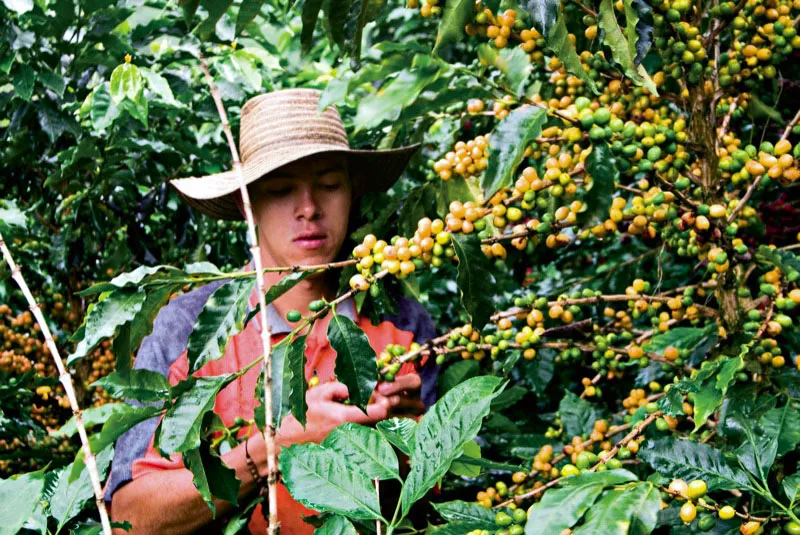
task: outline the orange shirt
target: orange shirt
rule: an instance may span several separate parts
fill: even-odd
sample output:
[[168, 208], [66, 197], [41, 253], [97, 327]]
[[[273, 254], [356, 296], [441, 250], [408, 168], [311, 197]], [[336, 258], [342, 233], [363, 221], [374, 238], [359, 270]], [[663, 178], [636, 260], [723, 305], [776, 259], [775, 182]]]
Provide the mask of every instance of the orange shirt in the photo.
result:
[[[213, 376], [236, 372], [259, 356], [262, 351], [259, 314], [246, 325], [245, 329], [230, 339], [223, 357], [207, 364], [195, 373], [196, 377]], [[255, 389], [260, 373], [260, 366], [255, 366], [245, 374], [228, 385], [217, 395], [214, 410], [227, 426], [232, 426], [236, 417], [252, 420], [256, 404]], [[396, 320], [385, 320], [374, 326], [368, 318], [358, 316], [352, 299], [337, 305], [337, 313], [350, 317], [367, 335], [370, 345], [376, 352], [380, 352], [389, 344], [398, 344], [407, 347], [414, 341], [421, 342], [418, 329], [403, 330], [396, 326]], [[334, 369], [336, 354], [324, 333], [315, 328], [307, 337], [305, 374], [307, 379], [315, 375], [319, 377], [320, 383], [335, 380]], [[283, 534], [313, 534], [314, 528], [303, 521], [302, 516], [316, 513], [292, 499], [284, 484], [278, 483], [279, 518]], [[153, 447], [152, 434], [143, 456], [134, 459], [130, 466], [130, 478], [135, 479], [150, 473], [162, 470], [179, 469], [184, 467], [180, 454], [173, 454], [169, 460], [163, 458]], [[273, 344], [284, 338], [290, 329], [271, 305], [268, 309], [268, 323], [271, 327]], [[169, 367], [169, 383], [175, 385], [187, 377], [188, 362], [185, 348], [180, 355]], [[263, 534], [267, 527], [259, 505], [252, 515], [249, 524], [250, 532]], [[398, 374], [416, 373], [416, 363], [405, 363]], [[257, 299], [255, 291], [250, 298], [250, 307], [257, 308]], [[415, 302], [414, 314], [425, 313], [421, 306]], [[294, 443], [293, 437], [283, 435], [283, 442]], [[425, 368], [430, 369], [432, 362]]]

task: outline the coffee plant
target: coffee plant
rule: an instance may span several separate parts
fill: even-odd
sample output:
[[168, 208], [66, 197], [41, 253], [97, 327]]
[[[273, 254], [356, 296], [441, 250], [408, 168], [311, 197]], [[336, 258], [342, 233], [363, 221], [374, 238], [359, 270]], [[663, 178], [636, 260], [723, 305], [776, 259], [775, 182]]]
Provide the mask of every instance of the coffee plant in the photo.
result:
[[[420, 141], [422, 148], [396, 186], [360, 202], [360, 225], [340, 260], [317, 270], [292, 270], [265, 294], [271, 302], [315, 271], [339, 270], [341, 291], [336, 300], [312, 302], [309, 316], [290, 313], [299, 326], [271, 350], [274, 390], [252, 395], [274, 399], [273, 424], [290, 413], [305, 424], [305, 391], [317, 385], [302, 374], [306, 328], [325, 315], [333, 315], [328, 332], [352, 404], [365, 408], [378, 381], [393, 381], [402, 364], [428, 356], [439, 364], [438, 400], [418, 421], [394, 418], [372, 426], [340, 425], [321, 442], [286, 446], [279, 456], [280, 475], [295, 500], [320, 513], [309, 519], [319, 533], [543, 534], [800, 534], [800, 316], [800, 195], [800, 115], [798, 77], [800, 3], [795, 0], [334, 0], [213, 2], [4, 0], [0, 22], [0, 127], [3, 131], [0, 233], [29, 285], [71, 373], [82, 424], [77, 420], [41, 330], [5, 263], [0, 273], [0, 533], [101, 533], [86, 455], [77, 436], [85, 425], [98, 474], [106, 477], [118, 436], [142, 420], [161, 418], [154, 444], [163, 455], [181, 454], [203, 499], [214, 511], [214, 497], [236, 503], [240, 482], [220, 459], [247, 427], [266, 428], [264, 408], [227, 426], [212, 410], [216, 393], [264, 360], [257, 359], [236, 373], [169, 383], [164, 376], [135, 367], [136, 350], [169, 298], [214, 281], [226, 280], [197, 319], [188, 356], [190, 372], [223, 355], [225, 346], [253, 317], [242, 304], [255, 288], [243, 223], [215, 222], [190, 210], [167, 185], [168, 178], [214, 173], [230, 167], [224, 131], [202, 69], [203, 56], [236, 132], [241, 104], [250, 96], [288, 86], [323, 89], [321, 106], [337, 105], [354, 146], [385, 148]], [[372, 350], [361, 330], [335, 307], [352, 296], [361, 314], [376, 318], [393, 310], [399, 294], [414, 296], [431, 312], [440, 334], [423, 343]], [[225, 534], [244, 532], [251, 511], [264, 497], [252, 497], [226, 523]], [[391, 485], [400, 490], [388, 506], [379, 493]]]

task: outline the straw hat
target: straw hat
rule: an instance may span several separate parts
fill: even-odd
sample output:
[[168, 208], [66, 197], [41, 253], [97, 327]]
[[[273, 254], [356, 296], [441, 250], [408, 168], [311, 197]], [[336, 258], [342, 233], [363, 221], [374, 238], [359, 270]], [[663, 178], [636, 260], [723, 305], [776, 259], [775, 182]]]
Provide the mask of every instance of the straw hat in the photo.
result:
[[[347, 155], [355, 196], [371, 191], [386, 191], [397, 179], [421, 143], [387, 150], [361, 150], [351, 149], [338, 111], [335, 106], [329, 106], [319, 115], [318, 108], [321, 91], [314, 89], [296, 88], [276, 91], [256, 96], [246, 101], [241, 111], [239, 149], [245, 183], [250, 184], [282, 166], [315, 154], [340, 153]], [[243, 218], [235, 202], [240, 183], [234, 170], [205, 176], [170, 180], [182, 198], [199, 211], [214, 218], [235, 220]]]

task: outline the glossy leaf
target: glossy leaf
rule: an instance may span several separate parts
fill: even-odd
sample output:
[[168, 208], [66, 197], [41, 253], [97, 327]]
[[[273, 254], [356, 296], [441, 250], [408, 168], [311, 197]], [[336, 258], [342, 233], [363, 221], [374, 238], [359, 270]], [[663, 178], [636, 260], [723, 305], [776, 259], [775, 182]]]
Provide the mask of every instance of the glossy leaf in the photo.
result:
[[411, 470], [403, 487], [401, 495], [402, 511], [405, 516], [412, 504], [423, 497], [448, 470], [452, 462], [460, 456], [466, 442], [471, 441], [480, 429], [483, 418], [488, 414], [492, 399], [499, 394], [496, 390], [500, 383], [500, 378], [488, 376], [480, 376], [467, 381], [449, 391], [445, 396], [431, 407], [418, 424], [411, 459]]
[[587, 206], [586, 211], [580, 214], [581, 221], [592, 226], [602, 224], [607, 217], [613, 198], [613, 194], [620, 177], [620, 172], [617, 166], [617, 160], [607, 143], [593, 144], [592, 149], [585, 162], [585, 167], [591, 179], [591, 187], [587, 188], [584, 201]]
[[332, 450], [340, 454], [348, 465], [363, 472], [370, 479], [400, 479], [399, 473], [398, 460], [391, 445], [379, 431], [351, 422], [343, 424], [332, 430], [321, 444], [324, 448]]
[[647, 0], [624, 0], [624, 7], [626, 19], [626, 26], [625, 30], [631, 56], [634, 58], [634, 63], [637, 67], [647, 54], [653, 42], [654, 22], [652, 13], [652, 9]]
[[198, 370], [208, 363], [217, 360], [223, 356], [229, 339], [243, 329], [245, 316], [247, 312], [248, 301], [255, 285], [255, 278], [247, 278], [233, 279], [215, 290], [205, 304], [198, 316], [188, 340], [187, 355], [190, 374]]
[[126, 98], [134, 102], [138, 101], [141, 97], [144, 85], [144, 80], [140, 71], [137, 66], [131, 63], [123, 63], [114, 69], [111, 75], [110, 82], [110, 91], [111, 97], [115, 104], [119, 104]]
[[493, 297], [495, 281], [490, 262], [481, 249], [480, 239], [474, 234], [465, 235], [461, 234], [451, 234], [451, 241], [458, 260], [458, 273], [456, 281], [460, 292], [462, 305], [469, 315], [472, 325], [479, 330], [488, 322], [491, 315], [494, 311]]
[[396, 120], [399, 116], [402, 110], [412, 104], [426, 87], [439, 77], [439, 68], [434, 65], [403, 70], [394, 78], [387, 81], [382, 87], [380, 92], [367, 96], [359, 101], [358, 110], [354, 121], [356, 132], [376, 127], [384, 123]]
[[92, 387], [100, 387], [107, 391], [114, 399], [132, 399], [142, 402], [165, 401], [169, 399], [170, 383], [162, 373], [144, 369], [134, 369], [125, 374], [114, 372], [94, 382]]
[[[265, 295], [265, 304], [268, 305], [302, 281], [319, 272], [313, 271], [301, 271], [284, 276], [275, 284], [269, 287]], [[247, 324], [259, 313], [258, 303], [247, 315], [244, 323]]]
[[709, 445], [691, 441], [671, 438], [662, 438], [655, 440], [648, 440], [640, 450], [639, 457], [664, 476], [671, 479], [683, 478], [687, 481], [695, 479], [703, 479], [707, 483], [710, 490], [716, 490], [745, 489], [750, 487], [749, 480], [745, 472], [729, 464], [721, 451]]
[[410, 457], [413, 446], [417, 423], [413, 420], [409, 418], [390, 418], [392, 419], [382, 420], [376, 424], [376, 429], [393, 445], [406, 455]]
[[[87, 430], [96, 425], [104, 424], [115, 414], [127, 414], [129, 410], [127, 404], [115, 403], [109, 403], [98, 407], [90, 407], [82, 411], [81, 416], [81, 420]], [[74, 414], [65, 424], [58, 429], [50, 431], [50, 436], [55, 437], [72, 437], [78, 432], [76, 420]]]
[[[288, 397], [291, 412], [298, 421], [305, 427], [306, 421], [307, 404], [306, 399], [306, 392], [308, 388], [305, 373], [305, 347], [307, 335], [295, 338], [291, 343], [284, 357], [285, 361], [284, 368], [284, 377], [289, 377], [289, 392], [282, 395]], [[288, 373], [286, 370], [288, 366]]]
[[247, 25], [254, 20], [259, 13], [262, 5], [264, 4], [264, 0], [243, 0], [241, 4], [237, 15], [235, 31], [236, 35], [240, 35]]
[[313, 36], [320, 10], [324, 0], [306, 0], [303, 2], [301, 20], [302, 20], [301, 43], [303, 52], [306, 53], [311, 49]]
[[110, 83], [106, 82], [95, 87], [91, 95], [90, 116], [93, 127], [97, 130], [102, 131], [108, 128], [119, 115], [120, 110], [111, 98]]
[[526, 534], [530, 535], [542, 533], [559, 533], [577, 524], [602, 493], [605, 487], [637, 480], [635, 476], [623, 470], [614, 471], [589, 473], [563, 479], [562, 487], [548, 490], [539, 502], [534, 505], [529, 514], [526, 526]]
[[176, 452], [186, 452], [200, 448], [201, 427], [204, 416], [214, 407], [216, 396], [220, 390], [235, 378], [235, 373], [226, 375], [196, 378], [188, 391], [182, 393], [173, 406], [167, 411], [156, 435], [155, 446], [162, 454], [167, 455]]
[[559, 405], [559, 412], [564, 430], [569, 436], [574, 436], [591, 433], [595, 421], [601, 417], [601, 413], [589, 402], [579, 397], [571, 392], [566, 392]]
[[797, 501], [798, 495], [798, 490], [800, 490], [800, 472], [787, 476], [781, 481], [781, 483], [784, 492], [791, 502], [793, 503]]
[[96, 303], [87, 316], [85, 323], [84, 337], [79, 342], [75, 350], [67, 359], [67, 364], [70, 365], [84, 357], [104, 339], [113, 336], [119, 327], [133, 319], [143, 306], [146, 296], [145, 292], [134, 289], [122, 289], [108, 295], [103, 299]]
[[470, 0], [451, 0], [445, 4], [440, 21], [435, 43], [433, 50], [433, 54], [438, 54], [443, 46], [460, 41], [464, 38], [464, 27], [471, 20], [474, 15], [474, 1]]
[[[71, 520], [80, 513], [87, 501], [94, 499], [94, 492], [88, 470], [84, 469], [79, 472], [76, 478], [72, 477], [75, 471], [71, 466], [61, 472], [58, 482], [50, 501], [50, 514], [58, 523], [57, 532]], [[95, 453], [97, 468], [102, 480], [109, 467], [113, 456], [113, 448], [109, 447]]]
[[598, 24], [604, 35], [604, 43], [611, 49], [614, 60], [618, 63], [629, 78], [646, 89], [652, 94], [657, 96], [658, 92], [653, 81], [642, 65], [635, 66], [634, 61], [635, 55], [631, 55], [631, 49], [617, 21], [612, 0], [602, 0], [599, 9]]
[[238, 497], [241, 481], [236, 477], [235, 470], [225, 465], [221, 458], [211, 450], [207, 443], [203, 443], [199, 449], [183, 453], [184, 465], [193, 473], [193, 483], [212, 512], [212, 517], [216, 517], [216, 508], [213, 501], [214, 497], [227, 501], [235, 505], [238, 505]]
[[560, 4], [559, 0], [525, 0], [520, 4], [531, 17], [533, 27], [543, 36], [547, 39], [550, 35], [553, 27], [556, 23], [560, 10]]
[[26, 101], [30, 101], [33, 94], [34, 86], [36, 78], [36, 74], [32, 67], [23, 63], [16, 66], [13, 79], [14, 91], [20, 98]]
[[468, 523], [471, 527], [467, 530], [481, 529], [496, 530], [495, 517], [495, 512], [480, 505], [474, 502], [456, 501], [449, 501], [451, 502], [437, 503], [433, 504], [434, 509], [446, 520], [452, 522], [459, 522]]
[[36, 507], [44, 486], [45, 478], [44, 470], [18, 475], [14, 478], [0, 480], [0, 501], [3, 505], [0, 509], [0, 535], [13, 535], [18, 532]]
[[233, 4], [233, 0], [201, 0], [202, 5], [206, 8], [208, 15], [206, 19], [197, 27], [197, 34], [204, 38], [207, 38], [213, 33], [218, 22], [225, 14], [229, 7]]
[[282, 448], [279, 459], [282, 478], [293, 498], [307, 507], [323, 512], [331, 512], [357, 519], [374, 520], [382, 518], [373, 482], [360, 470], [354, 470], [347, 465], [342, 455], [313, 443], [297, 444]]
[[336, 353], [335, 366], [335, 372], [337, 379], [347, 386], [350, 400], [353, 404], [359, 407], [366, 413], [368, 402], [378, 380], [378, 372], [375, 365], [376, 354], [370, 345], [366, 334], [349, 318], [340, 314], [335, 314], [330, 320], [327, 333], [331, 346]]
[[584, 523], [572, 532], [576, 535], [593, 535], [599, 533], [621, 535], [648, 535], [655, 527], [661, 503], [661, 499], [657, 487], [650, 483], [638, 483], [624, 488], [608, 490], [599, 501], [594, 504], [589, 510]]
[[546, 112], [539, 107], [525, 105], [511, 111], [495, 128], [491, 134], [489, 145], [488, 166], [481, 178], [481, 187], [485, 190], [486, 198], [490, 197], [499, 190], [513, 184], [517, 168], [523, 159], [526, 146], [540, 135], [546, 120]]
[[[595, 82], [584, 69], [576, 50], [575, 46], [570, 39], [566, 23], [566, 19], [564, 13], [559, 13], [556, 22], [553, 26], [546, 39], [547, 46], [564, 65], [568, 72], [576, 76], [583, 81], [586, 87], [595, 94], [599, 94]], [[548, 3], [548, 0], [544, 0], [543, 4]]]

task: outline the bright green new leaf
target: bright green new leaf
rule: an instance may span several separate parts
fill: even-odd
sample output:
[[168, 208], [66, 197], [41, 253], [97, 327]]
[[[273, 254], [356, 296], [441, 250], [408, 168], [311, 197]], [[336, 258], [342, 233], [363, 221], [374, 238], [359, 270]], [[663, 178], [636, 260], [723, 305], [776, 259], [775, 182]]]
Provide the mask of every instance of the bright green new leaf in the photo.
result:
[[110, 84], [110, 91], [111, 97], [115, 104], [119, 104], [126, 98], [134, 102], [140, 101], [144, 85], [144, 80], [140, 71], [137, 66], [131, 63], [123, 63], [115, 68], [111, 75]]
[[279, 456], [281, 473], [285, 484], [294, 499], [310, 508], [323, 512], [330, 512], [358, 519], [373, 520], [382, 519], [373, 481], [361, 471], [349, 466], [341, 454], [313, 443], [291, 445], [282, 449]]
[[400, 479], [397, 457], [391, 445], [378, 430], [349, 422], [339, 426], [329, 433], [321, 445], [342, 455], [348, 465], [363, 472], [371, 479]]
[[425, 66], [421, 67], [403, 70], [394, 78], [387, 81], [377, 93], [367, 96], [359, 101], [358, 108], [354, 121], [356, 132], [377, 127], [384, 123], [394, 121], [399, 117], [402, 110], [412, 104], [426, 87], [438, 78], [440, 72], [437, 66]]
[[368, 402], [378, 380], [378, 371], [375, 365], [376, 354], [370, 345], [366, 334], [349, 318], [340, 314], [335, 314], [329, 322], [327, 334], [332, 348], [336, 351], [335, 372], [337, 379], [347, 386], [350, 400], [353, 404], [359, 407], [366, 413]]
[[189, 372], [193, 373], [208, 363], [217, 360], [223, 356], [229, 339], [240, 332], [243, 328], [249, 299], [255, 285], [255, 278], [238, 278], [221, 286], [212, 293], [198, 316], [188, 340], [187, 351], [187, 357], [189, 364]]
[[523, 160], [525, 148], [539, 136], [546, 119], [546, 111], [536, 106], [524, 105], [513, 110], [500, 122], [491, 133], [489, 145], [488, 166], [481, 178], [481, 186], [485, 191], [486, 198], [489, 198], [502, 188], [510, 186], [514, 181], [517, 168]]
[[401, 498], [403, 516], [407, 514], [412, 504], [421, 498], [448, 470], [452, 462], [461, 455], [465, 444], [473, 439], [480, 429], [483, 418], [488, 414], [492, 399], [500, 393], [496, 391], [501, 379], [496, 377], [480, 376], [467, 381], [449, 391], [446, 395], [431, 407], [418, 424], [411, 459], [411, 470], [402, 489]]
[[109, 127], [120, 114], [120, 110], [111, 98], [110, 85], [107, 81], [95, 87], [91, 95], [90, 114], [92, 125], [97, 131], [102, 131]]

